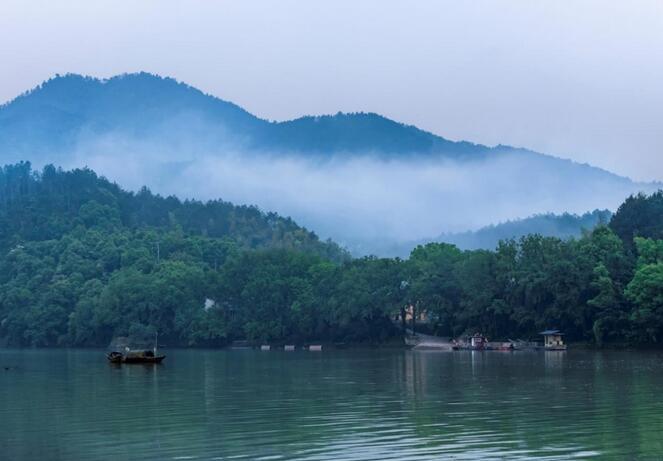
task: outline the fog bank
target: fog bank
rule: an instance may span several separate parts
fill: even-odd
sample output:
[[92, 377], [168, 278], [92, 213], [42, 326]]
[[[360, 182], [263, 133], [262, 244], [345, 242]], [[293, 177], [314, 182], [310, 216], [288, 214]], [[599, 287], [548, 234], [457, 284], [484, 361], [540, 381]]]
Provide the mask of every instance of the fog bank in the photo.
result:
[[404, 242], [432, 238], [443, 233], [460, 232], [538, 213], [580, 213], [598, 208], [615, 209], [627, 195], [653, 186], [636, 184], [602, 171], [549, 157], [516, 150], [497, 152], [481, 160], [465, 161], [417, 157], [406, 160], [388, 159], [372, 154], [333, 156], [323, 160], [276, 152], [258, 154], [230, 146], [197, 148], [193, 145], [170, 145], [166, 142], [108, 135], [80, 141], [74, 155], [61, 162], [65, 168], [86, 166], [131, 190], [137, 190], [144, 185], [161, 194], [206, 200], [219, 198], [238, 204], [253, 204], [266, 211], [274, 211], [292, 218], [324, 238], [330, 237], [358, 253], [371, 253], [378, 247], [371, 242]]

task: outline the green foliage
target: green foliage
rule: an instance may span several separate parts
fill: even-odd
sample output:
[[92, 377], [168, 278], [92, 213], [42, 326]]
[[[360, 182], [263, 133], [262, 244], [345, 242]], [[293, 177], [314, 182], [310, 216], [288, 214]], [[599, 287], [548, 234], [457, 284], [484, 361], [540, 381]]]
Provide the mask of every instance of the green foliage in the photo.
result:
[[655, 264], [663, 261], [663, 240], [656, 240], [640, 237], [635, 237], [634, 242], [636, 246], [638, 256], [637, 265], [640, 267], [651, 264]]
[[314, 253], [336, 261], [348, 259], [347, 253], [331, 242], [321, 242], [315, 234], [300, 227], [289, 218], [283, 218], [274, 213], [264, 213], [255, 207], [234, 205], [219, 200], [206, 202], [190, 201], [182, 202], [173, 197], [164, 198], [144, 188], [137, 193], [126, 192], [87, 169], [63, 171], [50, 166], [45, 167], [41, 174], [33, 172], [29, 163], [23, 162], [0, 169], [0, 248], [8, 248], [25, 241], [42, 241], [61, 238], [79, 228], [94, 229], [100, 232], [111, 232], [118, 229], [147, 230], [208, 237], [212, 239], [230, 239], [240, 248], [282, 248]]
[[633, 279], [629, 284], [626, 291], [626, 295], [633, 303], [636, 307], [632, 314], [632, 320], [637, 328], [636, 332], [644, 336], [639, 339], [646, 341], [657, 342], [661, 341], [661, 333], [663, 333], [663, 263], [646, 264], [638, 269]]
[[638, 237], [634, 239], [638, 254], [638, 266], [633, 278], [626, 288], [626, 296], [635, 306], [631, 316], [635, 329], [633, 334], [637, 335], [639, 340], [656, 343], [663, 339], [663, 240], [655, 240]]
[[610, 222], [610, 228], [623, 240], [630, 251], [635, 250], [634, 237], [641, 237], [659, 239], [663, 239], [663, 189], [651, 195], [640, 194], [632, 196], [626, 199], [624, 203], [620, 206]]
[[[290, 312], [279, 312], [283, 305], [303, 319], [309, 317], [313, 304], [307, 280], [309, 267], [323, 259], [333, 266], [348, 259], [347, 254], [332, 242], [322, 242], [312, 233], [296, 225], [292, 220], [251, 207], [238, 207], [225, 202], [181, 202], [173, 197], [163, 198], [144, 189], [135, 195], [124, 191], [88, 170], [60, 171], [48, 165], [41, 174], [33, 173], [27, 162], [0, 169], [0, 337], [4, 343], [40, 346], [67, 345], [107, 345], [113, 336], [135, 334], [144, 330], [157, 331], [166, 343], [189, 345], [221, 345], [235, 338], [273, 339], [293, 332], [301, 336], [303, 328], [292, 328]], [[225, 301], [242, 280], [229, 280], [234, 265], [243, 265], [250, 258], [259, 274], [241, 286], [241, 315], [235, 317], [236, 306]], [[273, 262], [266, 267], [264, 257]], [[292, 261], [292, 268], [283, 261]]]
[[[205, 203], [158, 197], [145, 189], [134, 195], [86, 170], [62, 171], [47, 166], [40, 175], [32, 172], [28, 163], [21, 163], [0, 170], [0, 344], [47, 346], [65, 345], [104, 346], [115, 336], [151, 337], [157, 333], [162, 344], [192, 346], [222, 346], [238, 339], [259, 342], [381, 342], [402, 335], [401, 322], [394, 321], [407, 305], [427, 315], [429, 331], [450, 337], [480, 330], [493, 338], [527, 338], [546, 328], [562, 328], [570, 340], [593, 341], [598, 344], [623, 341], [659, 344], [663, 338], [663, 240], [655, 240], [662, 222], [638, 216], [637, 221], [647, 223], [645, 236], [640, 237], [635, 228], [625, 232], [623, 216], [643, 212], [657, 213], [658, 196], [629, 198], [608, 226], [600, 226], [575, 241], [531, 234], [518, 240], [502, 240], [495, 250], [462, 251], [450, 244], [431, 244], [415, 247], [408, 260], [370, 257], [352, 260], [332, 242], [324, 242], [289, 219], [219, 201]], [[620, 239], [615, 228], [629, 236]]]

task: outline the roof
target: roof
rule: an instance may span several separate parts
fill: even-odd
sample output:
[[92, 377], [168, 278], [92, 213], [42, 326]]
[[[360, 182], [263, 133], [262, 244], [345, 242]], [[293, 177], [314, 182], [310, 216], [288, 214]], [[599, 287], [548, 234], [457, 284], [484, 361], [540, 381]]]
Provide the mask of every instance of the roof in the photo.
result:
[[564, 334], [561, 331], [557, 330], [546, 330], [539, 333], [541, 335], [558, 335], [560, 336]]

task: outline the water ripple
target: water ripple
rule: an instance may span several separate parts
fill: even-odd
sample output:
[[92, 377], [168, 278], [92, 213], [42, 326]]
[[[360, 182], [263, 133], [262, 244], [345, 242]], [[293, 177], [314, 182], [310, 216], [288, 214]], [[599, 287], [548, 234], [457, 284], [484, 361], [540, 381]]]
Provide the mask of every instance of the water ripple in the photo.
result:
[[5, 459], [34, 460], [287, 460], [310, 461], [345, 460], [481, 460], [656, 459], [663, 451], [663, 401], [658, 397], [663, 381], [662, 354], [638, 352], [569, 352], [565, 354], [418, 353], [410, 351], [340, 351], [321, 354], [237, 351], [170, 351], [163, 367], [108, 366], [99, 350], [0, 350], [0, 363], [18, 364], [0, 376], [0, 451]]

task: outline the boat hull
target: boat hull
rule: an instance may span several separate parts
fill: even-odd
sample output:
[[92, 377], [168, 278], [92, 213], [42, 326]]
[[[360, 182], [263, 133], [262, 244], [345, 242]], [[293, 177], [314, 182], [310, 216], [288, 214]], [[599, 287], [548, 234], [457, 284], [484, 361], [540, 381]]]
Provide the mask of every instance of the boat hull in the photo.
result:
[[159, 364], [165, 359], [166, 355], [148, 357], [150, 356], [127, 356], [123, 354], [115, 353], [107, 354], [107, 358], [111, 363], [122, 364]]

